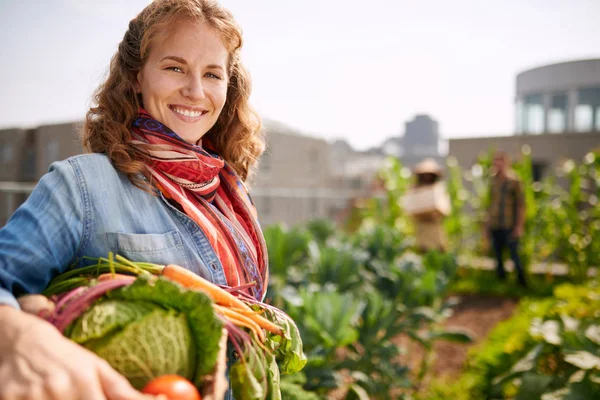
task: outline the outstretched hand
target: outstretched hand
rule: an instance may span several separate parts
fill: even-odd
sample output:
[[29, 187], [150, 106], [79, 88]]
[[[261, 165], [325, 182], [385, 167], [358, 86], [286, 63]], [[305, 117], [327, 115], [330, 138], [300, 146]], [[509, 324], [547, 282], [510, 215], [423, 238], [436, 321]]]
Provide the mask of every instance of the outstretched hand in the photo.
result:
[[53, 326], [40, 318], [6, 306], [0, 306], [0, 383], [0, 400], [19, 400], [23, 399], [38, 400], [142, 400], [157, 399], [157, 397], [142, 394], [134, 389], [125, 378], [117, 372], [105, 361], [93, 353], [66, 338]]

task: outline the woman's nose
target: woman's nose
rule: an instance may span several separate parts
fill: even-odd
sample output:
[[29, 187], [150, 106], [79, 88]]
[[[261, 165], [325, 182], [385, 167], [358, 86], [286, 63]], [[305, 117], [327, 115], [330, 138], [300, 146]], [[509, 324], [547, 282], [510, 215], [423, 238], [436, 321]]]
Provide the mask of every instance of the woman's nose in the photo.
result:
[[206, 97], [205, 95], [201, 77], [191, 76], [187, 81], [184, 87], [182, 92], [183, 96], [195, 101], [204, 99]]

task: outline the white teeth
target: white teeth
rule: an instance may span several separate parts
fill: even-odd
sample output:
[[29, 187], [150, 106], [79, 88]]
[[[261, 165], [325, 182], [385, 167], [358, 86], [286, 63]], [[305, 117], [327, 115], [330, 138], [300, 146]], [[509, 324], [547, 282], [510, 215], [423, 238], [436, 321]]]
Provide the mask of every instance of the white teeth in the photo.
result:
[[172, 109], [179, 114], [183, 115], [187, 117], [193, 117], [191, 118], [199, 117], [204, 112], [200, 111], [191, 111], [186, 109], [174, 108]]

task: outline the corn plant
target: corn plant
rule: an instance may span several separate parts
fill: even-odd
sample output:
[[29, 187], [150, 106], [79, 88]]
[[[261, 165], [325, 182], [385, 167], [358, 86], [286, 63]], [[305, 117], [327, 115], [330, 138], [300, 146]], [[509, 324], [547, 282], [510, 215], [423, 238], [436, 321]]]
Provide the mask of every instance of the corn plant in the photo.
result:
[[527, 271], [534, 258], [535, 249], [537, 236], [533, 234], [537, 220], [538, 202], [535, 195], [532, 168], [531, 150], [528, 146], [524, 146], [521, 151], [521, 160], [514, 165], [514, 169], [521, 181], [525, 206], [525, 227], [523, 236], [520, 240], [520, 256], [524, 270]]
[[465, 204], [467, 199], [467, 193], [464, 188], [463, 183], [463, 176], [462, 171], [455, 158], [449, 157], [447, 161], [448, 177], [446, 185], [447, 192], [451, 200], [451, 213], [444, 221], [446, 232], [447, 232], [451, 248], [458, 252], [462, 250], [465, 243], [465, 235], [467, 234], [468, 224], [467, 220], [468, 215], [464, 211]]

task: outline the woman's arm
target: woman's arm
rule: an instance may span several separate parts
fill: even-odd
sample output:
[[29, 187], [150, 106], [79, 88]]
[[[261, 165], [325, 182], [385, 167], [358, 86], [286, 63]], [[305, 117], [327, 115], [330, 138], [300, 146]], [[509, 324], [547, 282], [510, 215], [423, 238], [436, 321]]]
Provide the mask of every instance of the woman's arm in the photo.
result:
[[133, 389], [125, 378], [112, 369], [106, 362], [91, 352], [64, 337], [54, 326], [40, 318], [20, 311], [14, 297], [28, 293], [39, 293], [44, 290], [51, 278], [65, 269], [73, 259], [86, 234], [86, 197], [81, 191], [76, 174], [68, 161], [53, 164], [51, 171], [42, 178], [28, 199], [14, 214], [5, 227], [0, 230], [0, 383], [0, 399], [54, 399], [131, 400], [152, 398], [143, 395]]
[[16, 306], [14, 296], [31, 293], [39, 293], [44, 290], [50, 280], [65, 269], [73, 259], [82, 240], [85, 230], [85, 204], [75, 172], [68, 161], [53, 164], [51, 171], [42, 178], [27, 200], [12, 216], [5, 227], [0, 230], [0, 304], [8, 304]]

